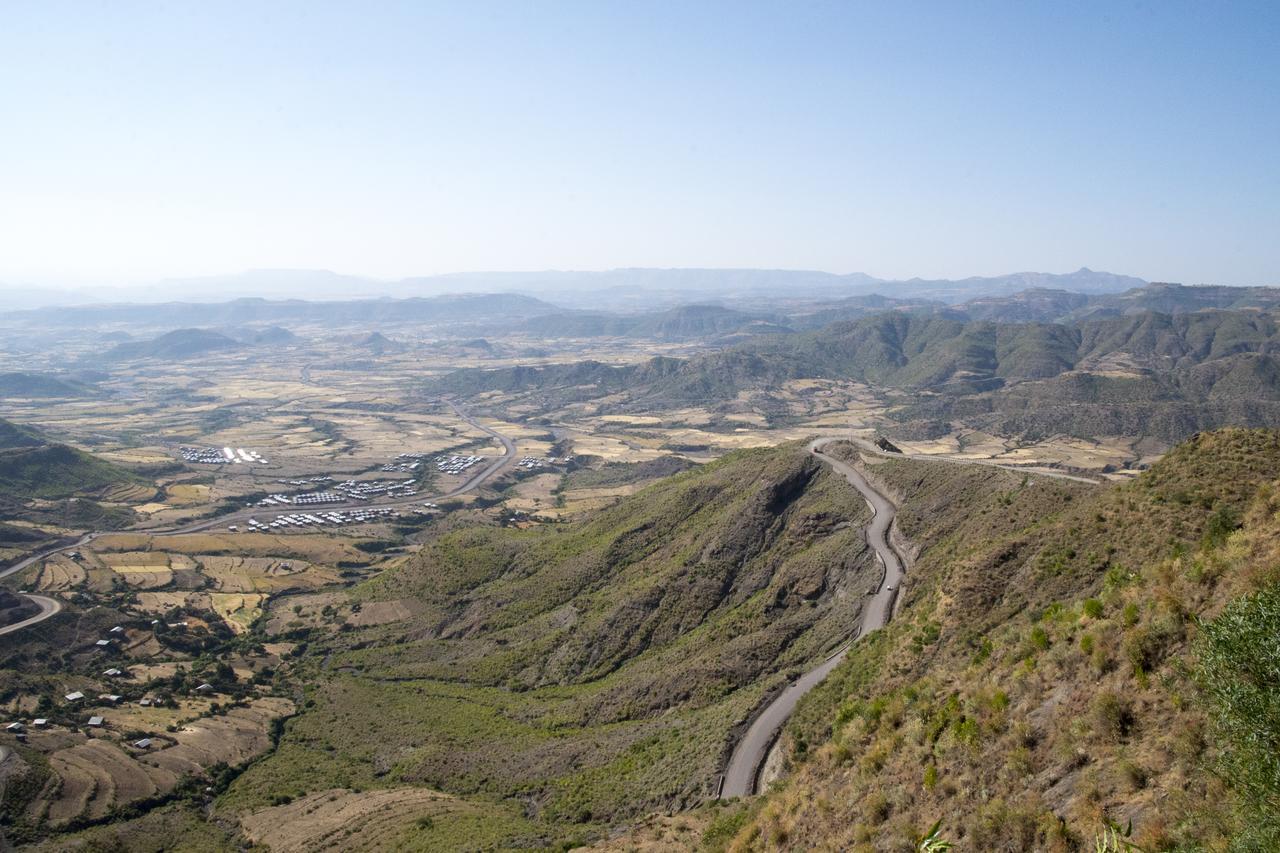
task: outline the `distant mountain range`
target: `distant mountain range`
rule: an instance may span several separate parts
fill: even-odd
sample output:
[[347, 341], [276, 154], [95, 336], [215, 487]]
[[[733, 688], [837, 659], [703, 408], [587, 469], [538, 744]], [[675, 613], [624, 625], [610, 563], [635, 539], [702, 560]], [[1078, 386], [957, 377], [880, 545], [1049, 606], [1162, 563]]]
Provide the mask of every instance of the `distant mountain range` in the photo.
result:
[[840, 379], [864, 382], [891, 392], [907, 392], [894, 415], [912, 435], [947, 432], [953, 423], [980, 424], [1001, 434], [1149, 434], [1170, 440], [1227, 423], [1280, 426], [1280, 327], [1272, 314], [1249, 310], [1169, 314], [1154, 312], [1064, 323], [1000, 323], [941, 314], [885, 313], [855, 321], [835, 323], [814, 332], [761, 338], [689, 359], [660, 357], [635, 365], [612, 366], [593, 361], [535, 367], [460, 370], [432, 382], [430, 391], [468, 396], [488, 391], [535, 397], [548, 408], [623, 393], [624, 399], [609, 405], [621, 411], [650, 411], [696, 405], [728, 405], [746, 391], [766, 396], [790, 379]]
[[[611, 311], [564, 307], [524, 294], [502, 293], [329, 301], [283, 300], [244, 298], [216, 303], [177, 302], [54, 307], [9, 314], [10, 321], [45, 328], [91, 328], [130, 325], [169, 327], [197, 326], [228, 329], [231, 337], [251, 343], [288, 343], [292, 333], [276, 324], [305, 322], [332, 325], [413, 323], [444, 326], [468, 336], [514, 331], [545, 338], [622, 337], [670, 341], [729, 340], [736, 336], [779, 334], [815, 329], [834, 321], [858, 319], [887, 311], [941, 314], [958, 318], [1002, 322], [1064, 322], [1153, 311], [1177, 313], [1215, 309], [1280, 309], [1280, 288], [1199, 286], [1158, 283], [1111, 292], [1104, 289], [1134, 280], [1085, 271], [1065, 276], [1019, 275], [983, 280], [973, 287], [992, 288], [1050, 280], [1080, 288], [1104, 288], [1098, 292], [1041, 287], [956, 301], [919, 295], [928, 292], [940, 297], [955, 292], [946, 282], [915, 282], [898, 287], [878, 282], [895, 296], [873, 293], [829, 298], [803, 297], [781, 288], [752, 297], [683, 304], [646, 311]], [[765, 287], [770, 274], [739, 277], [744, 287]], [[272, 329], [252, 331], [240, 327], [266, 323]], [[697, 281], [696, 271], [673, 271]], [[579, 300], [563, 298], [563, 305], [576, 305]]]
[[1060, 289], [1084, 293], [1118, 292], [1145, 284], [1141, 279], [1082, 268], [1067, 275], [1029, 272], [955, 280], [935, 279], [887, 280], [860, 273], [838, 274], [808, 270], [627, 268], [603, 271], [480, 272], [414, 277], [390, 281], [317, 270], [253, 270], [229, 275], [164, 280], [153, 285], [116, 288], [106, 287], [73, 291], [41, 291], [35, 288], [0, 288], [0, 307], [12, 310], [73, 304], [129, 303], [154, 304], [163, 299], [205, 303], [250, 298], [281, 300], [346, 301], [366, 297], [429, 297], [456, 294], [517, 293], [534, 296], [581, 310], [642, 310], [718, 300], [830, 299], [892, 293], [901, 298], [938, 300], [954, 303], [977, 297], [1006, 295], [1031, 288]]
[[1165, 283], [1154, 283], [1117, 294], [1087, 294], [1058, 289], [1036, 288], [1003, 297], [987, 297], [971, 300], [957, 307], [968, 318], [1012, 322], [1027, 321], [1060, 322], [1102, 317], [1130, 315], [1147, 311], [1155, 311], [1173, 314], [1207, 310], [1274, 310], [1280, 307], [1280, 288], [1257, 287], [1193, 286]]
[[90, 327], [113, 324], [141, 324], [159, 326], [215, 325], [220, 326], [256, 323], [305, 322], [338, 323], [447, 322], [521, 319], [561, 309], [540, 300], [518, 294], [481, 294], [402, 299], [365, 299], [335, 302], [246, 298], [216, 303], [171, 302], [150, 304], [129, 303], [46, 308], [10, 315], [15, 320], [52, 326]]

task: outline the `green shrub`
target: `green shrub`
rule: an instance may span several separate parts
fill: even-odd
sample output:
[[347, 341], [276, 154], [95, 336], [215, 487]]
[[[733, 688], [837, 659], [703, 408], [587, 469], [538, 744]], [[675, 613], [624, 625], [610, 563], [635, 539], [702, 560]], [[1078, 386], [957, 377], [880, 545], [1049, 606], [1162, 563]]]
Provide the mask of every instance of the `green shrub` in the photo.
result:
[[1091, 619], [1097, 619], [1101, 617], [1103, 613], [1103, 604], [1097, 599], [1089, 598], [1083, 604], [1083, 611], [1085, 615]]
[[1280, 849], [1280, 586], [1274, 586], [1232, 602], [1219, 617], [1204, 626], [1196, 648], [1195, 677], [1212, 704], [1214, 729], [1221, 747], [1220, 771], [1239, 800], [1241, 830], [1235, 846], [1239, 849]]
[[701, 839], [703, 849], [709, 851], [723, 851], [747, 822], [751, 814], [750, 810], [743, 806], [723, 810], [712, 819], [704, 831]]
[[1105, 739], [1114, 742], [1124, 741], [1132, 732], [1136, 722], [1131, 703], [1128, 699], [1113, 691], [1107, 690], [1096, 695], [1093, 705], [1095, 726], [1099, 735]]
[[938, 770], [935, 764], [932, 763], [926, 766], [923, 777], [923, 785], [925, 789], [930, 791], [934, 789], [938, 781]]
[[1240, 527], [1239, 513], [1232, 506], [1222, 505], [1209, 518], [1206, 524], [1202, 541], [1202, 545], [1206, 548], [1218, 547], [1225, 543], [1230, 534]]

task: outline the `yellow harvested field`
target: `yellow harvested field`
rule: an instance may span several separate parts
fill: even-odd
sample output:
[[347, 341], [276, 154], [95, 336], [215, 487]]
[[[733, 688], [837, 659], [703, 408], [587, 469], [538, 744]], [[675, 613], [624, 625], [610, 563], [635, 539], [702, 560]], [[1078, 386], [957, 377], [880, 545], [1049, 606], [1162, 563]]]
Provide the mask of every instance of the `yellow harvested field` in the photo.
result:
[[127, 669], [133, 678], [144, 682], [153, 678], [170, 678], [181, 668], [185, 668], [186, 664], [174, 661], [130, 665]]
[[[315, 563], [334, 564], [342, 560], [359, 560], [368, 557], [347, 541], [336, 537], [316, 534], [284, 535], [249, 533], [215, 533], [209, 532], [156, 538], [144, 533], [115, 533], [105, 534], [95, 539], [93, 550], [103, 555], [120, 552], [146, 552], [150, 553], [171, 552], [187, 555], [230, 555], [272, 557], [288, 559], [296, 557]], [[154, 552], [149, 550], [153, 547], [160, 549]]]
[[253, 593], [212, 593], [208, 595], [213, 609], [234, 632], [241, 633], [248, 631], [252, 623], [262, 612], [262, 603], [266, 599], [265, 595]]
[[46, 820], [53, 825], [63, 824], [77, 818], [101, 819], [118, 806], [169, 791], [176, 785], [177, 775], [166, 769], [142, 765], [115, 744], [104, 739], [93, 738], [68, 748], [56, 751], [48, 757], [50, 768], [61, 782], [51, 793], [50, 799], [39, 798], [30, 806], [35, 814], [43, 813]]
[[200, 556], [202, 572], [211, 579], [215, 589], [221, 592], [254, 592], [273, 593], [281, 590], [301, 588], [314, 589], [340, 580], [340, 575], [335, 568], [316, 565], [308, 561], [296, 559], [290, 560], [266, 557], [219, 556]]
[[[132, 731], [163, 732], [170, 726], [207, 714], [213, 698], [183, 698], [177, 700], [174, 706], [142, 706], [134, 702], [123, 704], [117, 707], [105, 709], [103, 713], [106, 725], [116, 732]], [[157, 673], [149, 677], [166, 677]], [[135, 667], [129, 667], [131, 673]]]
[[357, 792], [341, 789], [321, 791], [298, 799], [286, 805], [272, 807], [241, 816], [240, 821], [244, 833], [254, 845], [267, 847], [275, 853], [310, 853], [314, 851], [353, 851], [399, 849], [408, 839], [403, 837], [419, 819], [437, 816], [453, 811], [475, 812], [477, 807], [446, 794], [425, 789], [404, 787]]
[[166, 503], [173, 505], [185, 505], [203, 503], [209, 501], [211, 489], [209, 485], [199, 484], [174, 483], [166, 487]]
[[204, 593], [176, 592], [142, 592], [137, 595], [137, 606], [143, 611], [149, 613], [162, 613], [175, 607], [188, 606], [198, 606], [202, 602], [207, 610], [207, 597]]
[[85, 570], [81, 565], [67, 557], [60, 554], [46, 559], [40, 572], [36, 586], [40, 591], [56, 591], [70, 589], [85, 582], [87, 578]]
[[[32, 748], [48, 750], [48, 761], [57, 783], [45, 786], [29, 807], [28, 815], [59, 826], [78, 819], [99, 820], [126, 804], [170, 792], [184, 776], [197, 775], [219, 762], [235, 767], [270, 749], [270, 721], [293, 711], [295, 706], [287, 699], [272, 697], [251, 701], [247, 706], [232, 708], [224, 715], [193, 718], [175, 733], [162, 735], [164, 728], [182, 718], [179, 709], [142, 709], [138, 711], [169, 712], [146, 717], [126, 709], [107, 711], [112, 731], [153, 731], [154, 746], [148, 751], [120, 744], [110, 737], [87, 737], [78, 733], [48, 733], [32, 740]], [[199, 712], [190, 705], [184, 711]]]
[[505, 504], [508, 508], [529, 512], [552, 506], [555, 502], [555, 498], [552, 492], [559, 483], [561, 478], [560, 474], [548, 473], [537, 475], [522, 481], [513, 489], [514, 495], [507, 499]]
[[599, 420], [605, 423], [616, 423], [642, 425], [653, 425], [660, 426], [665, 422], [664, 419], [656, 416], [642, 415], [623, 415], [619, 414], [615, 415], [601, 415]]
[[252, 700], [246, 707], [234, 707], [222, 715], [202, 717], [184, 725], [177, 732], [164, 737], [173, 741], [173, 746], [141, 754], [140, 761], [180, 775], [194, 773], [219, 762], [236, 766], [267, 751], [271, 747], [270, 722], [277, 718], [292, 713], [295, 707], [290, 700], [278, 696]]
[[574, 454], [598, 456], [610, 462], [617, 461], [633, 462], [651, 460], [667, 454], [655, 448], [640, 448], [614, 437], [605, 435], [590, 435], [574, 433], [572, 437]]

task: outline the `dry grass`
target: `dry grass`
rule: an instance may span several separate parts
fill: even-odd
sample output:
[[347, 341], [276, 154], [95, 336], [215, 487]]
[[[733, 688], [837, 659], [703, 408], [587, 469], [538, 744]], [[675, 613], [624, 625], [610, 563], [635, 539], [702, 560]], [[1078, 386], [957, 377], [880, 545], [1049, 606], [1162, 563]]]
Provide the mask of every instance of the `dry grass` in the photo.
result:
[[253, 844], [267, 847], [274, 853], [311, 853], [315, 851], [337, 851], [390, 849], [394, 840], [420, 819], [438, 816], [451, 809], [471, 807], [449, 795], [421, 788], [391, 788], [357, 793], [349, 790], [336, 789], [317, 792], [284, 805], [264, 809], [241, 817], [240, 822], [245, 835]]

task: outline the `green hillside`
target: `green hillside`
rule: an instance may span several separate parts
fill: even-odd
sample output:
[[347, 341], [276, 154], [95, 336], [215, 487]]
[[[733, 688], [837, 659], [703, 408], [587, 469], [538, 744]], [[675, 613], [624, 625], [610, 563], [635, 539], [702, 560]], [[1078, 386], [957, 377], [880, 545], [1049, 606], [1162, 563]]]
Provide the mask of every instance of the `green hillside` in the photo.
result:
[[260, 806], [276, 797], [341, 786], [361, 787], [416, 783], [492, 803], [493, 814], [525, 814], [542, 840], [565, 839], [650, 810], [693, 805], [712, 794], [731, 731], [789, 670], [819, 660], [849, 634], [864, 590], [879, 573], [861, 535], [868, 511], [855, 491], [796, 445], [741, 453], [652, 485], [581, 523], [525, 531], [489, 526], [469, 526], [434, 539], [406, 564], [355, 590], [351, 606], [372, 613], [382, 601], [409, 602], [410, 620], [331, 633], [310, 630], [304, 667], [308, 710], [287, 724], [278, 751], [240, 776], [218, 807], [235, 811]]
[[40, 431], [32, 427], [20, 425], [4, 419], [0, 419], [0, 451], [22, 448], [38, 447], [47, 444], [47, 440]]
[[1280, 838], [1275, 808], [1280, 789], [1273, 762], [1280, 729], [1273, 710], [1280, 693], [1280, 655], [1273, 641], [1280, 624], [1280, 579], [1273, 560], [1280, 538], [1274, 478], [1280, 467], [1280, 433], [1231, 430], [1203, 435], [1181, 446], [1134, 482], [1091, 494], [1046, 497], [1044, 484], [1000, 471], [895, 461], [872, 466], [873, 473], [903, 499], [902, 530], [922, 551], [903, 588], [902, 611], [887, 630], [855, 650], [823, 686], [806, 697], [784, 736], [794, 778], [781, 790], [752, 805], [732, 850], [767, 850], [801, 837], [807, 847], [853, 850], [906, 850], [939, 819], [941, 835], [963, 849], [1090, 849], [1109, 823], [1132, 828], [1139, 850], [1274, 849]]
[[80, 382], [53, 375], [38, 373], [8, 372], [0, 374], [0, 397], [37, 398], [82, 397], [94, 394], [94, 389]]
[[136, 476], [117, 466], [69, 446], [50, 442], [37, 430], [0, 419], [0, 501], [26, 501], [32, 498], [55, 499], [79, 495], [95, 495], [112, 486], [142, 482]]
[[892, 413], [904, 435], [924, 436], [948, 431], [955, 422], [1004, 435], [1040, 435], [1063, 432], [1081, 435], [1148, 434], [1173, 442], [1200, 430], [1232, 425], [1280, 426], [1280, 366], [1274, 353], [1280, 349], [1280, 330], [1273, 315], [1251, 311], [1209, 311], [1179, 314], [1144, 313], [1065, 324], [970, 321], [947, 313], [886, 313], [855, 321], [833, 323], [813, 333], [766, 337], [689, 359], [657, 358], [636, 365], [614, 366], [590, 362], [527, 368], [458, 370], [431, 383], [432, 393], [471, 395], [492, 390], [529, 398], [547, 409], [608, 396], [612, 410], [648, 411], [687, 406], [728, 404], [748, 390], [765, 400], [786, 380], [816, 378], [855, 380], [888, 391], [903, 406]]

